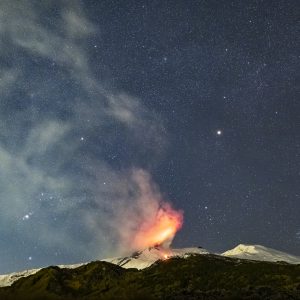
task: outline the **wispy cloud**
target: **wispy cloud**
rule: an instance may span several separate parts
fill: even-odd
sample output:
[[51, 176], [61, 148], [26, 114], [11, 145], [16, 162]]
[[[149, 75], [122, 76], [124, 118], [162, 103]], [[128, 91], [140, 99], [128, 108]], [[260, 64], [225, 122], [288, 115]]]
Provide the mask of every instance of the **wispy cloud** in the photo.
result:
[[[23, 242], [17, 246], [8, 239], [0, 238], [0, 249], [7, 247], [12, 250], [5, 254], [4, 260], [9, 261], [23, 249], [43, 249], [47, 247], [55, 248], [76, 259], [99, 257], [111, 249], [124, 244], [124, 236], [120, 241], [120, 230], [125, 220], [120, 218], [121, 212], [128, 209], [132, 211], [141, 209], [141, 186], [137, 185], [133, 170], [139, 164], [135, 156], [140, 155], [157, 159], [167, 144], [167, 139], [162, 122], [159, 117], [144, 106], [141, 100], [122, 91], [104, 89], [97, 77], [92, 71], [87, 39], [101, 29], [95, 27], [83, 13], [77, 1], [63, 2], [54, 6], [54, 1], [44, 1], [43, 5], [33, 1], [0, 1], [0, 39], [5, 46], [1, 48], [0, 99], [0, 235], [7, 237], [13, 232], [16, 238]], [[126, 168], [118, 169], [107, 160], [107, 153], [115, 156], [121, 154], [125, 156], [127, 161]], [[159, 206], [160, 200], [159, 192], [155, 191], [154, 205]], [[144, 180], [149, 182], [149, 189], [155, 189], [149, 175], [145, 175]], [[14, 267], [3, 263], [0, 267], [0, 272]], [[132, 222], [137, 226], [141, 219], [132, 217]], [[48, 71], [51, 64], [57, 68], [58, 72]], [[38, 63], [38, 69], [34, 67], [32, 62]], [[131, 151], [126, 158], [126, 151]]]

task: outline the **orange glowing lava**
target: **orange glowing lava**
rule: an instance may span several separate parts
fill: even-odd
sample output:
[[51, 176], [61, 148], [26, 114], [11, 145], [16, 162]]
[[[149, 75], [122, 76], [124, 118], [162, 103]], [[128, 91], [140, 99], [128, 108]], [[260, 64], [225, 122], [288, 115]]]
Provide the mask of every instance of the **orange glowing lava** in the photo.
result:
[[166, 244], [168, 247], [177, 232], [182, 226], [183, 220], [183, 215], [182, 211], [177, 211], [172, 208], [170, 204], [165, 204], [160, 207], [156, 216], [154, 220], [143, 224], [138, 231], [133, 242], [135, 248], [138, 249], [144, 249], [144, 248], [156, 245]]

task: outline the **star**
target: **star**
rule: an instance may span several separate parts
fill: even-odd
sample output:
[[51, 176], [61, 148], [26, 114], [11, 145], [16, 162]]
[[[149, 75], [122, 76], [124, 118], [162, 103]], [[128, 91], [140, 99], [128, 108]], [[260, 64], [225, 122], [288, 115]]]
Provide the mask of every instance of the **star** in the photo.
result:
[[219, 135], [222, 135], [222, 131], [221, 130], [217, 130], [216, 134], [217, 132], [217, 135], [221, 136]]
[[34, 213], [30, 212], [29, 213], [24, 215], [22, 218], [23, 221], [28, 220], [29, 220], [31, 216], [31, 215]]

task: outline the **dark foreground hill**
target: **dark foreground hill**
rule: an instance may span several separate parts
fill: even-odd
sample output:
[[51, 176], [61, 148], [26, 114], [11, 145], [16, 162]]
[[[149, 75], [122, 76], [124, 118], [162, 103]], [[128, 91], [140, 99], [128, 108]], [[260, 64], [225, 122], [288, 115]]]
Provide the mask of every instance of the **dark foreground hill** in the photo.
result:
[[41, 270], [37, 273], [26, 278], [22, 278], [9, 287], [0, 288], [0, 300], [37, 299], [50, 300], [87, 299], [222, 299], [300, 299], [300, 265], [292, 265], [285, 263], [258, 262], [228, 258], [212, 255], [193, 255], [187, 258], [172, 258], [164, 261], [160, 261], [148, 268], [139, 271], [135, 269], [125, 269], [109, 263], [96, 261], [75, 269], [61, 269], [57, 267], [49, 267]]

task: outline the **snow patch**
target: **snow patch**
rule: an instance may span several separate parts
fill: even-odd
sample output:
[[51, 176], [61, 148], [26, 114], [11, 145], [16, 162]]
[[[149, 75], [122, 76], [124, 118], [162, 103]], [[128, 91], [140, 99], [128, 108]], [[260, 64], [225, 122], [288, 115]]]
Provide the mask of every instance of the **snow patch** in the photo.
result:
[[159, 246], [151, 247], [145, 249], [145, 250], [133, 253], [130, 257], [125, 257], [108, 258], [102, 261], [109, 262], [120, 266], [124, 268], [131, 268], [142, 269], [146, 268], [150, 266], [155, 262], [159, 260], [165, 260], [172, 257], [176, 256], [181, 257], [187, 257], [192, 254], [210, 254], [207, 250], [197, 247], [192, 248], [172, 249], [168, 249]]
[[300, 257], [291, 255], [274, 249], [269, 248], [259, 245], [252, 245], [240, 244], [234, 248], [225, 252], [220, 255], [228, 257], [234, 257], [242, 259], [256, 260], [261, 261], [266, 261], [275, 262], [282, 261], [293, 264], [300, 264]]

